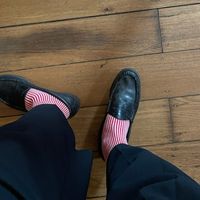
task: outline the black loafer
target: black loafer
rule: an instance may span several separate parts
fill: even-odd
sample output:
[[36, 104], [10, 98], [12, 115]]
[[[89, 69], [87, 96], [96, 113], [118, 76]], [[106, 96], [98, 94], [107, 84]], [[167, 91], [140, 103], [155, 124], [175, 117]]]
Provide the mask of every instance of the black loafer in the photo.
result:
[[138, 109], [140, 98], [140, 80], [139, 76], [135, 70], [131, 69], [123, 69], [123, 70], [119, 72], [112, 84], [110, 91], [109, 101], [108, 103], [107, 112], [101, 128], [100, 130], [99, 137], [99, 151], [103, 159], [102, 148], [102, 131], [103, 127], [107, 114], [109, 114], [114, 117], [121, 120], [130, 120], [130, 126], [127, 135], [127, 141], [129, 140], [131, 129], [132, 123], [135, 117], [136, 113]]
[[37, 86], [28, 81], [24, 78], [19, 76], [11, 75], [0, 75], [0, 100], [11, 107], [24, 111], [27, 111], [25, 107], [25, 96], [29, 89], [33, 88], [47, 93], [55, 97], [61, 101], [69, 108], [70, 112], [70, 117], [74, 116], [78, 111], [80, 106], [80, 102], [78, 98], [78, 97], [68, 93], [60, 93], [45, 89]]

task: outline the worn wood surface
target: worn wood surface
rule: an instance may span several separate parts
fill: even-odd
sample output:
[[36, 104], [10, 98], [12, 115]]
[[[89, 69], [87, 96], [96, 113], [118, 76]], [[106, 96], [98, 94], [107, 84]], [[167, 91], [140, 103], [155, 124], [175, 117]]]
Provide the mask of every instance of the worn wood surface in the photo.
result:
[[[175, 140], [178, 141], [183, 141], [200, 140], [200, 96], [192, 96], [194, 97], [189, 97], [172, 99], [171, 102], [174, 128]], [[199, 149], [200, 151], [200, 146]]]
[[91, 198], [86, 199], [89, 200], [91, 199], [94, 200], [106, 200], [106, 199], [105, 195], [104, 197]]
[[175, 0], [177, 1], [169, 0], [156, 0], [158, 1], [150, 0], [117, 0], [119, 1], [111, 0], [107, 1], [107, 0], [96, 1], [92, 0], [86, 0], [82, 1], [76, 0], [72, 1], [62, 0], [57, 1], [49, 0], [44, 1], [38, 0], [15, 0], [15, 4], [11, 1], [7, 0], [1, 0], [0, 13], [0, 27], [6, 26], [23, 24], [41, 22], [60, 20], [67, 19], [83, 17], [99, 15], [112, 14], [114, 13], [125, 12], [157, 8], [189, 4], [200, 3], [200, 0]]
[[51, 65], [84, 61], [101, 59], [144, 54], [161, 52], [161, 45], [158, 20], [158, 13], [155, 9], [154, 10], [146, 11], [126, 14], [122, 14], [109, 16], [105, 16], [100, 18], [90, 18], [59, 22], [16, 27], [10, 28], [0, 29], [0, 49], [1, 61], [0, 66], [12, 68], [14, 66], [13, 60], [17, 61], [23, 68], [47, 66]]
[[193, 6], [189, 6], [177, 7], [165, 9], [161, 9], [160, 12], [160, 19], [162, 35], [164, 53], [165, 52], [183, 50], [200, 48], [200, 5], [195, 5]]

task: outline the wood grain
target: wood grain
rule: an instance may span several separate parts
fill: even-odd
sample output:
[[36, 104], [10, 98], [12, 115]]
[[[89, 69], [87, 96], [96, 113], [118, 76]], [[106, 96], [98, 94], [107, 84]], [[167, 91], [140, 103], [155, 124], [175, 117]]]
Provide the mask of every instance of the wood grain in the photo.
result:
[[171, 8], [163, 9], [160, 10], [160, 20], [162, 33], [163, 47], [164, 52], [175, 51], [200, 48], [200, 5], [195, 5], [191, 6], [187, 6]]
[[14, 65], [13, 60], [17, 61], [18, 65], [24, 66], [22, 68], [47, 66], [51, 65], [84, 61], [135, 55], [140, 55], [144, 54], [161, 52], [161, 47], [158, 20], [158, 13], [154, 10], [134, 13], [107, 16], [96, 18], [91, 18], [68, 21], [53, 23], [40, 24], [27, 26], [22, 26], [10, 28], [0, 29], [0, 49], [1, 59], [0, 68], [6, 68], [7, 66], [12, 69]]
[[6, 125], [15, 121], [21, 117], [22, 116], [12, 116], [8, 117], [1, 117], [0, 120], [0, 126]]
[[48, 21], [68, 19], [73, 18], [108, 14], [122, 12], [134, 11], [139, 10], [150, 9], [164, 7], [172, 6], [185, 5], [195, 3], [200, 3], [200, 0], [175, 0], [177, 1], [169, 0], [159, 0], [155, 1], [151, 0], [117, 0], [119, 1], [112, 0], [108, 1], [104, 0], [98, 1], [88, 0], [80, 1], [76, 0], [72, 1], [61, 0], [57, 1], [49, 0], [44, 1], [36, 0], [16, 0], [14, 5], [12, 1], [6, 0], [1, 0], [0, 13], [0, 27], [12, 25], [16, 25], [30, 23], [44, 22]]
[[178, 141], [183, 141], [200, 140], [200, 132], [199, 134], [200, 126], [200, 96], [195, 96], [191, 97], [179, 98], [173, 99], [171, 100], [172, 112], [174, 128], [175, 140]]
[[[171, 126], [169, 116], [170, 118], [168, 100], [158, 100], [156, 101], [146, 101], [141, 103], [134, 125], [132, 129], [132, 133], [129, 140], [130, 144], [139, 145], [137, 146], [146, 145], [150, 145], [168, 143], [172, 141]], [[90, 149], [96, 151], [98, 146], [97, 141], [100, 128], [105, 115], [106, 107], [104, 106], [100, 106], [96, 107], [82, 108], [75, 117], [70, 120], [70, 123], [74, 131], [76, 138], [76, 145], [79, 150], [83, 148]], [[11, 117], [0, 117], [0, 126], [10, 122], [14, 121], [21, 116], [15, 116]]]
[[89, 198], [86, 200], [106, 200], [106, 197], [98, 197], [96, 198]]
[[172, 130], [170, 117], [168, 100], [166, 99], [162, 99], [164, 100], [148, 101], [141, 102], [140, 107], [136, 116], [132, 129], [132, 133], [129, 140], [129, 144], [138, 146], [142, 146], [160, 144], [168, 143], [172, 141]]
[[91, 198], [94, 197], [101, 197], [106, 195], [106, 165], [104, 161], [100, 158], [94, 158], [90, 181], [88, 190], [88, 194], [87, 196]]
[[9, 116], [22, 115], [23, 113], [23, 112], [16, 109], [11, 108], [5, 104], [1, 102], [0, 103], [0, 117], [4, 117], [8, 116], [9, 118]]
[[200, 53], [199, 49], [194, 51], [159, 54], [153, 55], [132, 57], [128, 58], [94, 62], [75, 64], [51, 67], [46, 68], [32, 69], [20, 71], [13, 71], [12, 74], [14, 73], [18, 75], [26, 77], [38, 85], [63, 92], [67, 91], [75, 94], [81, 98], [81, 107], [90, 106], [97, 106], [107, 103], [110, 87], [115, 76], [120, 70], [126, 67], [134, 67], [139, 73], [141, 78], [142, 90], [142, 100], [164, 98], [200, 94], [200, 66]]

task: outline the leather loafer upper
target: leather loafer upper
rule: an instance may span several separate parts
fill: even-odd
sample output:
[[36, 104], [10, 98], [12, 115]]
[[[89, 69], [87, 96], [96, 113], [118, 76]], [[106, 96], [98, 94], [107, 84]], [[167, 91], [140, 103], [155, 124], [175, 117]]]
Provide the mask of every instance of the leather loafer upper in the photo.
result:
[[25, 96], [29, 89], [33, 88], [38, 90], [43, 91], [57, 98], [65, 104], [70, 110], [70, 117], [71, 117], [76, 114], [80, 106], [80, 104], [79, 99], [75, 96], [71, 94], [67, 93], [60, 93], [48, 90], [37, 86], [28, 81], [22, 77], [17, 76], [13, 75], [1, 75], [0, 78], [0, 100], [10, 106], [19, 109], [19, 110], [26, 111], [25, 104]]
[[124, 69], [118, 74], [113, 83], [110, 91], [110, 95], [107, 112], [108, 113], [114, 117], [118, 119], [125, 120], [129, 120], [132, 122], [134, 118], [138, 108], [140, 97], [140, 81], [139, 77], [137, 73], [131, 69]]

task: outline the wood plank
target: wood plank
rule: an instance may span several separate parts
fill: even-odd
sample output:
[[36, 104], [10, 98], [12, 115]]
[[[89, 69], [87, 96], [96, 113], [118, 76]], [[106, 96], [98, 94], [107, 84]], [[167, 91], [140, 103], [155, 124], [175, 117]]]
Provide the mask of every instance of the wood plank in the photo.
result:
[[95, 18], [90, 18], [75, 20], [52, 23], [41, 24], [0, 29], [0, 68], [4, 70], [12, 70], [17, 68], [25, 68], [46, 66], [67, 63], [79, 62], [84, 61], [127, 56], [138, 55], [161, 52], [161, 46], [158, 19], [158, 14], [156, 10], [147, 11], [134, 13], [114, 15]]
[[42, 22], [56, 20], [70, 19], [70, 18], [91, 16], [109, 14], [113, 13], [124, 12], [164, 7], [172, 6], [185, 5], [195, 3], [200, 3], [200, 0], [175, 0], [177, 1], [169, 0], [159, 0], [155, 1], [151, 0], [117, 0], [119, 1], [112, 0], [108, 1], [104, 0], [98, 1], [88, 0], [80, 1], [76, 0], [72, 1], [61, 0], [57, 1], [49, 0], [44, 1], [36, 0], [16, 0], [14, 4], [8, 0], [1, 0], [0, 15], [0, 26], [18, 25], [20, 24]]
[[93, 161], [93, 165], [91, 175], [88, 191], [88, 195], [87, 196], [88, 198], [97, 197], [101, 197], [106, 195], [106, 164], [101, 158], [95, 157]]
[[159, 54], [153, 55], [132, 57], [128, 58], [94, 62], [75, 64], [52, 67], [26, 70], [20, 71], [13, 71], [15, 74], [26, 77], [38, 85], [63, 92], [71, 92], [79, 96], [81, 100], [81, 106], [94, 106], [106, 104], [108, 99], [109, 90], [113, 80], [117, 73], [122, 69], [128, 66], [132, 66], [134, 68], [140, 73], [142, 86], [142, 100], [164, 98], [200, 94], [200, 66], [200, 50], [194, 50], [196, 51], [191, 51], [172, 53]]
[[23, 112], [16, 109], [11, 108], [9, 107], [5, 104], [1, 102], [0, 103], [0, 117], [8, 117], [18, 115], [22, 115], [23, 113]]
[[[171, 126], [169, 116], [170, 116], [169, 111], [169, 106], [167, 100], [158, 100], [156, 101], [146, 101], [141, 103], [135, 122], [132, 129], [132, 133], [129, 141], [131, 145], [132, 144], [140, 146], [141, 145], [150, 145], [168, 143], [172, 141]], [[76, 138], [76, 145], [79, 150], [83, 148], [90, 149], [96, 151], [98, 146], [97, 141], [98, 136], [100, 127], [104, 117], [106, 108], [105, 106], [99, 106], [97, 107], [82, 108], [75, 117], [70, 120], [70, 123], [74, 131]], [[0, 118], [0, 125], [4, 125], [8, 122], [15, 121], [20, 116], [16, 117], [10, 117]]]
[[1, 117], [0, 120], [0, 126], [2, 126], [13, 122], [20, 118], [22, 116], [12, 116], [8, 117]]
[[89, 198], [86, 200], [106, 200], [106, 197], [98, 197], [96, 198]]
[[171, 8], [163, 9], [160, 10], [160, 19], [162, 34], [163, 46], [164, 52], [176, 51], [180, 50], [195, 49], [200, 48], [200, 5], [195, 5], [191, 6], [188, 6]]
[[200, 184], [200, 141], [198, 141], [196, 142], [176, 143], [167, 145], [163, 145], [155, 147], [148, 147], [147, 149], [155, 153], [161, 157], [167, 160], [178, 167], [194, 179]]
[[136, 116], [135, 121], [132, 128], [132, 133], [130, 137], [129, 144], [137, 146], [142, 146], [160, 144], [168, 143], [172, 141], [172, 130], [170, 117], [168, 100], [164, 99], [163, 100], [149, 101], [147, 101], [141, 102], [140, 107]]
[[183, 141], [200, 140], [200, 133], [199, 135], [200, 129], [200, 96], [192, 96], [194, 97], [176, 98], [171, 100], [172, 112], [174, 128], [175, 140], [178, 141]]

